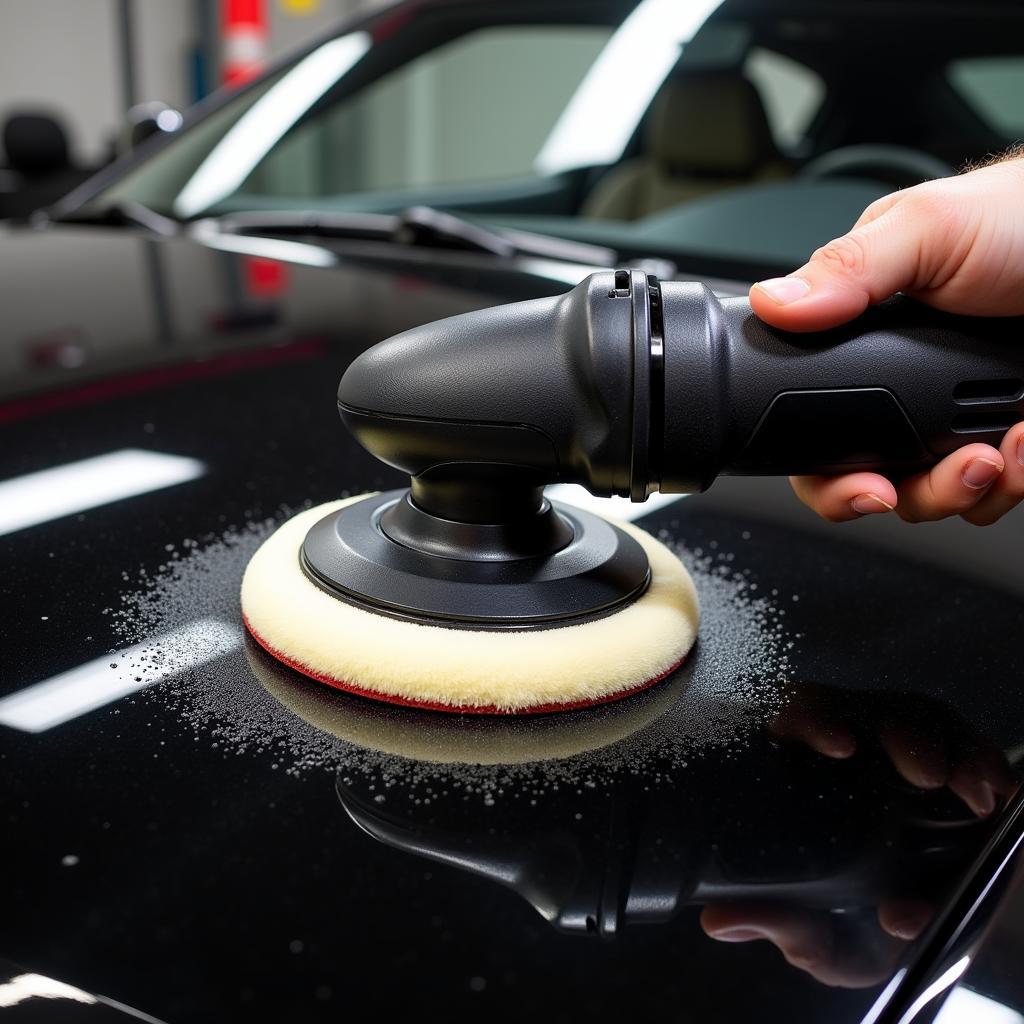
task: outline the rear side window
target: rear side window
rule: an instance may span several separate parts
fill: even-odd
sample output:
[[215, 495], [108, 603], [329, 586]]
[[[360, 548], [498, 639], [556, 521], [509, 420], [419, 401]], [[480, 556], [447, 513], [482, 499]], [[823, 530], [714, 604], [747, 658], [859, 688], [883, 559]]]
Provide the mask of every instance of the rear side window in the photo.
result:
[[753, 47], [748, 55], [744, 67], [744, 74], [754, 85], [761, 97], [775, 142], [783, 150], [797, 148], [804, 139], [811, 122], [821, 106], [825, 95], [825, 86], [821, 77], [808, 67], [776, 52], [762, 47]]
[[1019, 139], [1024, 137], [1024, 56], [971, 58], [955, 61], [948, 68], [948, 78], [955, 89], [988, 126], [1008, 138]]

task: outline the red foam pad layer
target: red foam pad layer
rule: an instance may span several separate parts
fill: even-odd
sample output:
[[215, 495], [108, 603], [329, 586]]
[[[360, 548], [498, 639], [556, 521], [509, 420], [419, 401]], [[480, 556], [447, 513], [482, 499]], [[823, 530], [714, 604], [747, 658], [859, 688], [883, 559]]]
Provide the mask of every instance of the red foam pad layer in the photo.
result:
[[253, 628], [244, 614], [243, 621], [252, 638], [271, 656], [283, 664], [314, 680], [340, 690], [384, 703], [453, 714], [514, 715], [540, 714], [576, 710], [617, 701], [637, 693], [652, 686], [666, 678], [678, 669], [686, 661], [685, 656], [662, 673], [650, 679], [611, 694], [590, 699], [559, 703], [548, 703], [512, 710], [491, 706], [475, 705], [455, 706], [434, 702], [415, 700], [362, 687], [319, 672], [299, 663], [269, 644]]

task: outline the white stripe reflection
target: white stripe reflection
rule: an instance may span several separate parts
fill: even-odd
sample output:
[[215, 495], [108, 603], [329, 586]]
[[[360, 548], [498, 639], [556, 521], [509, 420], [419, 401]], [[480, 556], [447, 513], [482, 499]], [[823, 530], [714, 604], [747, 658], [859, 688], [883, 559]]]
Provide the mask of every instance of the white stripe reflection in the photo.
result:
[[123, 449], [111, 453], [24, 475], [0, 482], [0, 536], [58, 518], [193, 480], [205, 474], [205, 465], [196, 459], [137, 449]]
[[[242, 643], [241, 627], [213, 619], [200, 619], [181, 628], [89, 662], [0, 699], [0, 724], [31, 733], [43, 732], [165, 679], [205, 664], [238, 648]], [[142, 653], [149, 655], [145, 670], [139, 667]]]

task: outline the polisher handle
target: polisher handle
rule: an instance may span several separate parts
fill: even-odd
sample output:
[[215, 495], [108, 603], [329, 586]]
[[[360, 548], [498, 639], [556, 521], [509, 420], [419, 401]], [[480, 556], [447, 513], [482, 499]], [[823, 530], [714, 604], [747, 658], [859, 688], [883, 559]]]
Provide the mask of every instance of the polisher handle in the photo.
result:
[[900, 297], [872, 309], [848, 325], [818, 334], [792, 334], [769, 326], [754, 315], [746, 299], [718, 300], [702, 285], [666, 283], [662, 285], [664, 333], [665, 426], [661, 489], [668, 491], [702, 489], [717, 475], [831, 474], [858, 469], [879, 470], [896, 476], [927, 466], [967, 443], [979, 441], [998, 446], [1008, 428], [1024, 418], [1024, 319], [955, 317]]

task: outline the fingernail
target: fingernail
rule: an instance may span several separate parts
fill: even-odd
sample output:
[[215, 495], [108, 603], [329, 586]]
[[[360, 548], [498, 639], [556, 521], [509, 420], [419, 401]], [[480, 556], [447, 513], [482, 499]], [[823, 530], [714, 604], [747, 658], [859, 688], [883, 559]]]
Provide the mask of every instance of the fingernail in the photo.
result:
[[906, 940], [916, 939], [929, 925], [934, 915], [934, 910], [929, 904], [918, 900], [901, 900], [884, 903], [879, 912], [879, 920], [885, 930], [894, 937]]
[[823, 954], [821, 950], [811, 948], [804, 950], [791, 950], [784, 952], [785, 959], [793, 966], [802, 969], [807, 970], [815, 967], [821, 963]]
[[928, 922], [912, 919], [896, 921], [890, 927], [890, 933], [897, 938], [909, 941], [915, 939], [921, 932]]
[[982, 489], [992, 484], [999, 476], [1004, 469], [1000, 464], [983, 457], [978, 457], [971, 460], [965, 467], [962, 473], [962, 480], [965, 485], [973, 489]]
[[845, 759], [851, 757], [856, 751], [856, 743], [853, 737], [848, 735], [836, 735], [832, 734], [822, 740], [822, 752], [827, 756], [837, 759]]
[[1016, 457], [1018, 462], [1024, 467], [1024, 435], [1021, 435], [1017, 442], [1016, 449]]
[[754, 927], [748, 926], [738, 926], [729, 928], [729, 927], [708, 932], [711, 937], [718, 940], [728, 942], [744, 942], [764, 938], [765, 934], [760, 930]]
[[979, 816], [986, 817], [994, 811], [995, 807], [995, 799], [994, 794], [990, 786], [984, 782], [980, 782], [976, 792], [974, 801], [974, 809]]
[[765, 292], [772, 300], [781, 305], [788, 304], [804, 297], [810, 290], [809, 282], [797, 277], [782, 277], [758, 282], [756, 286]]
[[854, 512], [860, 515], [865, 515], [888, 512], [892, 511], [894, 507], [873, 493], [865, 493], [854, 497], [851, 502], [851, 506]]
[[929, 789], [936, 789], [945, 785], [947, 781], [948, 775], [939, 769], [932, 767], [921, 769], [918, 774], [918, 784], [920, 788]]

